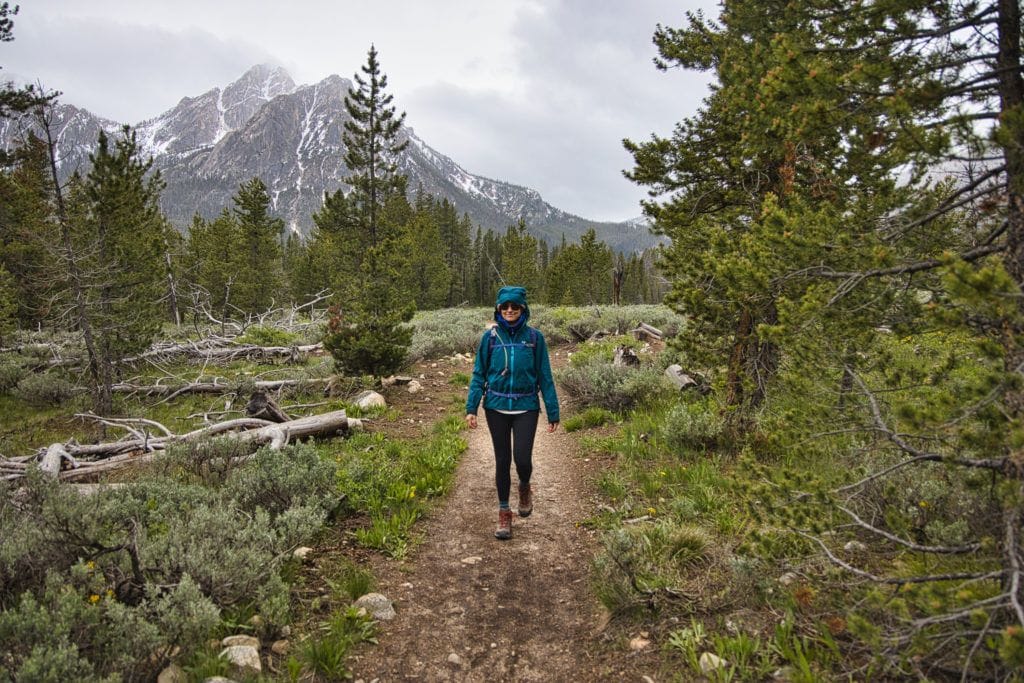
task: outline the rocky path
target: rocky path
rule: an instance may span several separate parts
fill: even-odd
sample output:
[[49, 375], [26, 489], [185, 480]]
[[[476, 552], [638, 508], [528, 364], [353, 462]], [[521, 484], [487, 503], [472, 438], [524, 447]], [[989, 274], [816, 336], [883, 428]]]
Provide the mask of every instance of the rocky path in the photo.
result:
[[[376, 569], [380, 590], [393, 599], [399, 616], [380, 626], [379, 645], [362, 650], [351, 662], [357, 681], [557, 681], [605, 679], [602, 666], [594, 656], [604, 615], [589, 586], [590, 563], [596, 549], [596, 536], [579, 524], [593, 513], [596, 502], [587, 472], [593, 465], [579, 453], [575, 438], [561, 429], [549, 435], [543, 414], [534, 449], [535, 512], [527, 518], [514, 517], [512, 540], [499, 542], [492, 535], [497, 520], [492, 453], [489, 436], [481, 414], [481, 427], [465, 432], [469, 443], [448, 498], [423, 524], [424, 539], [404, 564], [388, 563]], [[513, 473], [513, 499], [517, 483]]]

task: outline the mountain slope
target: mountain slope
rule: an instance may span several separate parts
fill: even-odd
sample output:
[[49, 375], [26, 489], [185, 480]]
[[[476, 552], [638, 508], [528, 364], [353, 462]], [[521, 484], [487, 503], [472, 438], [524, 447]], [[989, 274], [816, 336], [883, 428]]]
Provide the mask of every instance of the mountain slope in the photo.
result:
[[[307, 234], [312, 227], [312, 214], [321, 206], [324, 193], [347, 187], [342, 130], [348, 116], [343, 103], [351, 82], [334, 74], [313, 85], [297, 86], [285, 70], [258, 64], [230, 85], [183, 99], [169, 111], [134, 126], [141, 146], [168, 183], [160, 203], [171, 222], [185, 230], [196, 213], [210, 219], [228, 206], [239, 185], [255, 176], [264, 180], [273, 202], [273, 212], [298, 233]], [[467, 213], [475, 224], [498, 231], [523, 219], [531, 233], [552, 243], [577, 240], [590, 227], [615, 250], [628, 251], [653, 245], [657, 239], [636, 222], [613, 223], [590, 221], [552, 207], [533, 189], [472, 174], [418, 138], [409, 126], [402, 131], [411, 143], [398, 162], [408, 176], [410, 194], [420, 189], [450, 199], [460, 214]], [[84, 172], [100, 128], [115, 133], [121, 125], [64, 103], [56, 108], [62, 174], [68, 176], [76, 169]], [[25, 122], [0, 121], [0, 141], [8, 150], [21, 136]]]

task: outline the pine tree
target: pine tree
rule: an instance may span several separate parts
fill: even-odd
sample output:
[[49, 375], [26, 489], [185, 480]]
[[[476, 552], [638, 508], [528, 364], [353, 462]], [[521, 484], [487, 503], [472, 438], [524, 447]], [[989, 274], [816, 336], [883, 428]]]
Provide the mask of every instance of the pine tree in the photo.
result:
[[207, 221], [196, 215], [189, 230], [186, 246], [185, 268], [192, 291], [193, 308], [196, 312], [204, 306], [223, 323], [229, 319], [234, 305], [234, 288], [237, 281], [236, 264], [239, 259], [237, 253], [241, 239], [239, 225], [226, 207], [214, 221]]
[[284, 225], [283, 221], [270, 215], [270, 197], [262, 180], [255, 177], [241, 185], [232, 200], [234, 205], [232, 212], [238, 227], [238, 234], [240, 241], [237, 245], [233, 305], [244, 315], [265, 311], [275, 302], [284, 299], [281, 242]]
[[57, 242], [52, 217], [52, 193], [48, 176], [46, 145], [38, 138], [31, 134], [26, 143], [11, 154], [14, 167], [8, 172], [0, 174], [0, 262], [13, 277], [18, 308], [16, 318], [22, 326], [33, 327], [45, 320], [50, 310], [50, 289], [55, 268], [54, 255], [50, 247]]
[[[883, 549], [862, 570], [829, 554], [836, 566], [901, 586], [900, 603], [869, 626], [880, 678], [914, 658], [926, 672], [954, 672], [956, 678], [998, 680], [1013, 675], [1024, 647], [1021, 528], [1024, 510], [1017, 462], [1024, 405], [1020, 375], [1024, 364], [1024, 88], [1019, 1], [970, 2], [899, 0], [887, 3], [727, 0], [718, 24], [693, 15], [686, 29], [660, 29], [656, 37], [664, 64], [714, 71], [717, 83], [699, 114], [679, 124], [673, 137], [628, 145], [637, 161], [632, 177], [658, 195], [646, 208], [659, 229], [673, 238], [661, 263], [672, 282], [671, 303], [693, 321], [687, 343], [703, 340], [705, 367], [731, 366], [730, 399], [740, 410], [756, 406], [755, 396], [781, 390], [775, 374], [785, 360], [788, 382], [803, 388], [834, 380], [842, 414], [826, 401], [774, 418], [786, 424], [770, 436], [798, 442], [780, 458], [809, 459], [820, 453], [805, 436], [834, 429], [839, 416], [848, 435], [858, 430], [841, 462], [852, 470], [870, 463], [859, 484], [821, 491], [823, 524], [835, 521], [837, 533], [853, 526]], [[923, 528], [906, 516], [906, 484], [937, 487], [950, 502]], [[936, 529], [945, 523], [972, 530], [957, 540], [963, 562], [940, 564]], [[788, 524], [827, 553], [834, 540], [813, 536], [819, 523], [789, 519]], [[916, 547], [910, 563], [892, 551], [918, 541], [937, 545]], [[973, 589], [980, 584], [999, 600], [979, 600]], [[935, 575], [952, 566], [966, 581]], [[776, 358], [760, 363], [766, 342]], [[804, 422], [806, 434], [788, 425], [794, 418]], [[984, 479], [986, 493], [967, 493]]]
[[534, 296], [541, 300], [540, 284], [542, 280], [539, 264], [538, 241], [528, 231], [525, 223], [521, 218], [518, 223], [509, 226], [501, 240], [502, 265], [501, 272], [504, 282], [525, 287]]
[[[410, 258], [406, 288], [412, 295], [418, 310], [430, 310], [446, 306], [452, 293], [452, 274], [449, 264], [450, 252], [450, 244], [446, 244], [439, 222], [440, 215], [428, 201], [418, 201], [408, 232], [408, 247]], [[451, 225], [447, 237], [451, 240]]]
[[0, 345], [3, 345], [17, 326], [17, 313], [18, 309], [16, 281], [13, 275], [0, 262]]
[[343, 137], [346, 147], [345, 161], [350, 173], [346, 180], [353, 190], [345, 199], [346, 216], [340, 228], [358, 228], [360, 239], [355, 243], [364, 246], [357, 263], [345, 263], [341, 267], [357, 276], [352, 281], [342, 283], [337, 312], [331, 319], [325, 345], [341, 368], [350, 373], [385, 375], [400, 368], [411, 343], [412, 329], [406, 325], [415, 310], [412, 294], [401, 287], [408, 258], [403, 249], [407, 244], [407, 221], [412, 212], [405, 199], [406, 177], [399, 172], [397, 157], [408, 141], [399, 141], [398, 136], [405, 115], [396, 116], [391, 95], [385, 93], [387, 78], [380, 70], [375, 48], [371, 45], [366, 65], [362, 67], [363, 76], [355, 75], [356, 88], [349, 91], [344, 103], [351, 119], [346, 121]]

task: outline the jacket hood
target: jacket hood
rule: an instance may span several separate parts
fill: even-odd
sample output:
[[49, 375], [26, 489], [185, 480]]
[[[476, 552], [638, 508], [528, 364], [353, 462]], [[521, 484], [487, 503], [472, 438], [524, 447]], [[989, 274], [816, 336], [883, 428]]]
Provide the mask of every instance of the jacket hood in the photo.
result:
[[516, 326], [516, 330], [522, 325], [527, 324], [530, 316], [530, 310], [527, 301], [525, 288], [520, 286], [507, 286], [501, 288], [498, 292], [496, 299], [494, 314], [494, 318], [497, 323], [503, 327], [508, 328], [507, 324], [502, 317], [498, 308], [502, 304], [508, 302], [515, 303], [523, 307], [523, 312]]

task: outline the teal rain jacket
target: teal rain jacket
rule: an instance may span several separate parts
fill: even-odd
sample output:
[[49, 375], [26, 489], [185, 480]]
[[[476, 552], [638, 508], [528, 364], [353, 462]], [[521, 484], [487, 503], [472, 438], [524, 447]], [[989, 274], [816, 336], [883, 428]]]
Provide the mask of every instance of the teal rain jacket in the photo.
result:
[[[483, 335], [477, 350], [466, 406], [466, 414], [476, 414], [482, 398], [485, 409], [502, 410], [540, 410], [538, 392], [543, 396], [548, 422], [559, 422], [559, 405], [551, 370], [547, 347], [543, 335], [537, 330], [528, 326], [530, 311], [526, 301], [526, 290], [522, 287], [503, 287], [498, 293], [494, 315], [497, 325]], [[497, 307], [506, 302], [517, 303], [523, 307], [523, 312], [515, 328], [510, 329], [503, 319]]]

